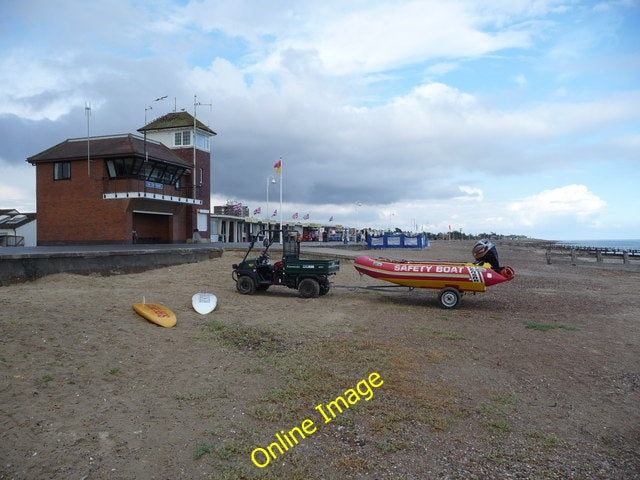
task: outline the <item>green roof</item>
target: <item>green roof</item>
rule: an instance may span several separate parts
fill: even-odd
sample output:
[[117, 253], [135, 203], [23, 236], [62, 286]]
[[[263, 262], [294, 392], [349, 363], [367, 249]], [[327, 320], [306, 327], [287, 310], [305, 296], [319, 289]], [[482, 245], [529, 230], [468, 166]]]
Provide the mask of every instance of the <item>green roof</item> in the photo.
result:
[[[140, 132], [190, 127], [193, 127], [194, 121], [194, 117], [187, 112], [181, 111], [183, 112], [175, 112], [169, 113], [151, 122], [137, 130]], [[216, 133], [200, 121], [196, 119], [196, 124], [198, 129], [205, 131], [213, 135], [216, 135]]]

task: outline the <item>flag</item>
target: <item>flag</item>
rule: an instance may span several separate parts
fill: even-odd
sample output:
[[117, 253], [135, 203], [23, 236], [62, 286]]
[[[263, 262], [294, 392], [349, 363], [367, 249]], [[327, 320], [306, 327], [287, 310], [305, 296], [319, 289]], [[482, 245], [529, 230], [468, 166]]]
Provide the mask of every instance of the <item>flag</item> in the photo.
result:
[[274, 217], [277, 215], [277, 210], [276, 208], [271, 216]]
[[282, 168], [282, 159], [279, 159], [274, 165], [276, 175], [277, 174], [281, 174]]
[[259, 208], [254, 209], [253, 214], [256, 215], [261, 213], [261, 207], [257, 207]]
[[303, 219], [307, 220], [311, 217], [309, 216], [311, 215], [307, 214], [303, 216]]
[[298, 214], [297, 212], [293, 214], [292, 218], [294, 219], [298, 219]]
[[333, 216], [331, 216], [328, 221], [331, 222], [333, 221]]
[[242, 211], [243, 208], [242, 203], [240, 203], [233, 206], [233, 211], [238, 212], [238, 211]]

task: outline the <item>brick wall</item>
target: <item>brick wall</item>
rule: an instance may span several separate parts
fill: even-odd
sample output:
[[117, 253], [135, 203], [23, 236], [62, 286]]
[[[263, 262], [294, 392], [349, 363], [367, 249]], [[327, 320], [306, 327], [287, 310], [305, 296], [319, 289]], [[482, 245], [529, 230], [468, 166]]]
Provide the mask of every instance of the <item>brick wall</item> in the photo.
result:
[[103, 161], [92, 161], [91, 166], [91, 174], [88, 176], [86, 160], [71, 162], [71, 178], [62, 180], [53, 180], [53, 163], [36, 164], [38, 224], [37, 228], [38, 244], [43, 245], [52, 244], [97, 242], [118, 243], [130, 238], [131, 220], [127, 221], [127, 201], [103, 201], [102, 177], [106, 174]]
[[[202, 200], [202, 205], [188, 206], [187, 231], [191, 232], [196, 228], [197, 224], [196, 216], [199, 209], [211, 211], [210, 201], [211, 185], [211, 168], [210, 153], [196, 149], [196, 168], [192, 170], [190, 175], [183, 177], [182, 181], [183, 185], [193, 185], [193, 179], [192, 175], [195, 175], [196, 185], [195, 198]], [[181, 157], [188, 164], [193, 165], [193, 148], [185, 148], [183, 149], [173, 149], [174, 153]], [[201, 231], [201, 235], [203, 238], [209, 235], [209, 222], [207, 222], [207, 232]], [[200, 176], [200, 169], [202, 169], [202, 176]]]
[[165, 242], [181, 243], [192, 236], [188, 227], [187, 206], [182, 204], [144, 199], [103, 199], [103, 177], [107, 176], [103, 160], [94, 160], [91, 165], [91, 176], [88, 175], [86, 161], [71, 162], [71, 179], [53, 180], [53, 163], [41, 163], [36, 165], [36, 188], [38, 221], [37, 226], [38, 245], [118, 243], [131, 243], [134, 226], [133, 210], [169, 213], [172, 215], [148, 215], [137, 219], [144, 218], [144, 235]]

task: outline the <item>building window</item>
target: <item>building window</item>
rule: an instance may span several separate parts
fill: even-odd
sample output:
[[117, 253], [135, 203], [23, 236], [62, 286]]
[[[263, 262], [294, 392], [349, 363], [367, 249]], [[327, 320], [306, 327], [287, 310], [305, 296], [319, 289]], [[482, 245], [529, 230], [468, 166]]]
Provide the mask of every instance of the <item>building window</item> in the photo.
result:
[[70, 162], [54, 162], [54, 180], [70, 179]]
[[191, 131], [183, 131], [179, 132], [175, 132], [174, 137], [174, 145], [177, 146], [187, 146], [191, 145]]
[[136, 177], [140, 172], [143, 166], [143, 160], [140, 158], [118, 158], [120, 159], [108, 160], [106, 161], [107, 171], [110, 178], [121, 178]]
[[205, 151], [210, 151], [209, 137], [208, 136], [203, 134], [197, 133], [196, 138], [196, 144], [197, 148], [198, 148]]
[[106, 160], [106, 166], [108, 175], [110, 179], [128, 178], [137, 178], [147, 181], [169, 185], [175, 184], [178, 179], [184, 174], [185, 168], [160, 162], [144, 161], [140, 158], [122, 158], [120, 159]]

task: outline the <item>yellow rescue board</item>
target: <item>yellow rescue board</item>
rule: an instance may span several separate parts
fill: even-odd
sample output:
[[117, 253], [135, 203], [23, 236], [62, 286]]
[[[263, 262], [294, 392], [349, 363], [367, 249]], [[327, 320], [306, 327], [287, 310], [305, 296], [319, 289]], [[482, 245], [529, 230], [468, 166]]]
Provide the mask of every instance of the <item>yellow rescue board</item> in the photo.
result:
[[132, 306], [134, 311], [144, 318], [151, 322], [164, 327], [173, 327], [176, 323], [177, 319], [174, 313], [163, 305], [150, 303], [134, 303]]

